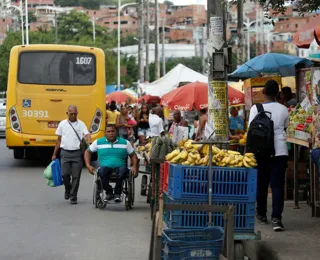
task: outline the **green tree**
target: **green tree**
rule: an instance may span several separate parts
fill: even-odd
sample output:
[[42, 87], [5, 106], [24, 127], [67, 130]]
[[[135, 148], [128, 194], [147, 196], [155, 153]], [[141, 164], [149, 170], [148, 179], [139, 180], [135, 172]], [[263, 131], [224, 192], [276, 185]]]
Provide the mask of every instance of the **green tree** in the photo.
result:
[[82, 6], [89, 9], [99, 9], [101, 1], [99, 0], [55, 0], [55, 4], [61, 6]]
[[[7, 86], [8, 72], [9, 62], [10, 52], [12, 48], [13, 47], [21, 44], [21, 33], [19, 32], [12, 32], [7, 35], [7, 36], [3, 43], [0, 47], [0, 56], [1, 60], [0, 67], [0, 91], [2, 91], [6, 90]], [[30, 32], [29, 36], [30, 40], [30, 44], [41, 43], [47, 44], [54, 43], [55, 40], [54, 35], [52, 32]]]
[[[250, 0], [250, 2], [255, 2], [260, 4], [267, 11], [271, 9], [275, 11], [276, 12], [284, 13], [286, 11], [285, 2], [284, 0]], [[301, 14], [303, 13], [312, 12], [320, 9], [320, 1], [318, 0], [300, 0], [298, 1], [297, 2], [297, 6], [298, 10]], [[231, 3], [233, 4], [237, 4], [238, 0], [232, 0]], [[247, 0], [243, 0], [244, 3]]]

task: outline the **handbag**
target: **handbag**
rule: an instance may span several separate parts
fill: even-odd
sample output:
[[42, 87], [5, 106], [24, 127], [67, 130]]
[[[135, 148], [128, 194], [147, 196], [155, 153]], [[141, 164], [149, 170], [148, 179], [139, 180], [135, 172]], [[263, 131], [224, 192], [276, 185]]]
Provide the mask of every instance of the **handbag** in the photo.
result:
[[79, 135], [70, 122], [69, 120], [68, 122], [70, 126], [71, 126], [77, 137], [80, 142], [80, 149], [82, 152], [84, 154], [86, 150], [87, 150], [89, 146], [85, 138], [83, 138], [81, 139]]

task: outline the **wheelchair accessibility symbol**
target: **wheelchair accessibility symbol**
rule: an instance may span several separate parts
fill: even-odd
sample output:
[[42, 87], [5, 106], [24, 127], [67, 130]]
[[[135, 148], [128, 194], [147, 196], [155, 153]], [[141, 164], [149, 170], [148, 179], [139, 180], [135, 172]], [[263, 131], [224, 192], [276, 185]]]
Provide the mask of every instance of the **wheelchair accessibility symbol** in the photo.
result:
[[23, 100], [22, 104], [23, 102], [22, 106], [25, 108], [30, 108], [31, 106], [31, 100], [29, 99], [23, 99]]

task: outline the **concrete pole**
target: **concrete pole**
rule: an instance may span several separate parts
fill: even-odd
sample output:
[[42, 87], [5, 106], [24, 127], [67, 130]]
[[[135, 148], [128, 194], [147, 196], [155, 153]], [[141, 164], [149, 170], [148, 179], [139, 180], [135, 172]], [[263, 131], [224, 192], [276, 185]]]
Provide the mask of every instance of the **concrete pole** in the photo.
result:
[[57, 45], [58, 43], [58, 23], [56, 11], [55, 12], [55, 41]]
[[149, 51], [150, 33], [149, 27], [150, 23], [150, 12], [149, 8], [150, 8], [149, 0], [146, 0], [146, 27], [145, 25], [146, 31], [145, 29], [146, 37], [146, 43], [145, 41], [146, 47], [146, 65], [145, 76], [145, 80], [148, 82], [150, 82], [149, 62]]
[[155, 0], [155, 37], [156, 35], [155, 44], [155, 80], [159, 79], [160, 77], [160, 72], [159, 55], [159, 5], [158, 0]]
[[26, 44], [25, 43], [24, 30], [24, 24], [23, 11], [22, 0], [20, 0], [19, 6], [20, 8], [21, 24], [22, 41], [22, 45]]
[[202, 32], [201, 47], [201, 55], [202, 71], [203, 75], [205, 72], [205, 52], [204, 48], [205, 42], [205, 34], [206, 32], [205, 27], [202, 27]]
[[237, 3], [238, 8], [237, 11], [237, 16], [238, 22], [237, 26], [238, 44], [238, 58], [239, 58], [241, 63], [245, 62], [244, 61], [244, 48], [245, 48], [244, 44], [244, 40], [243, 21], [243, 2], [242, 0], [238, 0]]
[[120, 44], [121, 46], [120, 39], [121, 41], [120, 34], [120, 28], [121, 24], [120, 22], [121, 0], [118, 0], [118, 36], [118, 40], [117, 57], [117, 88], [119, 92], [120, 90], [121, 83], [120, 80], [121, 75], [120, 74]]
[[165, 49], [165, 18], [163, 18], [162, 23], [162, 59], [163, 73], [163, 77], [166, 73], [166, 64]]
[[94, 15], [92, 19], [93, 33], [93, 42], [97, 41], [96, 40], [96, 36], [95, 25], [95, 17]]
[[29, 26], [28, 11], [28, 0], [25, 0], [25, 4], [26, 20], [26, 45], [29, 45]]
[[251, 27], [250, 20], [247, 16], [247, 60], [250, 60], [250, 38], [251, 40], [250, 33], [250, 29]]
[[144, 11], [143, 5], [143, 1], [145, 0], [139, 0], [138, 7], [138, 15], [139, 33], [139, 39], [138, 52], [139, 74], [139, 78], [141, 83], [145, 82], [144, 81], [144, 39], [144, 20], [143, 9]]

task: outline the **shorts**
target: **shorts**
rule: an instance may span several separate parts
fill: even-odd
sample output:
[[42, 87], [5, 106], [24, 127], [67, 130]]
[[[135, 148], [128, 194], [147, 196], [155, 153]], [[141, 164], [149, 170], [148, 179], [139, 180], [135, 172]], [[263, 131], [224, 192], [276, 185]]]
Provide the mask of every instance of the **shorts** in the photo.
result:
[[146, 137], [151, 135], [151, 133], [150, 129], [146, 129], [138, 128], [138, 136], [145, 136]]

